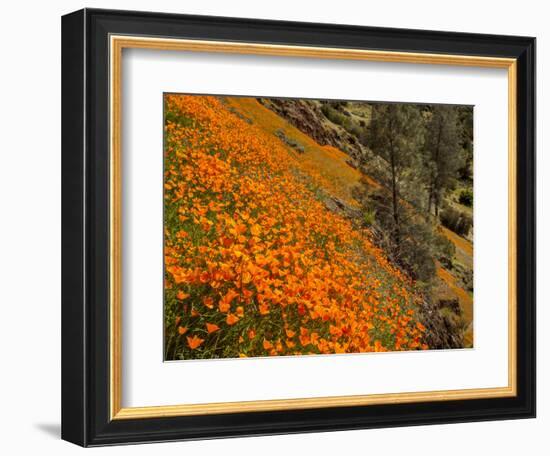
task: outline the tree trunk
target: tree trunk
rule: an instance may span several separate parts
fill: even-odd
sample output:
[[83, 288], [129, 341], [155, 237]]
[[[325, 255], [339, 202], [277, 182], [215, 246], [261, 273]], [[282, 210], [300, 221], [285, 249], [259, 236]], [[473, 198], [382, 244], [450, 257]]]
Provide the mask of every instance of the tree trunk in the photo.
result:
[[427, 211], [431, 216], [431, 211], [433, 196], [433, 185], [431, 182], [430, 185], [428, 189], [428, 197]]
[[436, 175], [434, 179], [433, 189], [434, 197], [435, 212], [436, 218], [439, 214], [439, 208], [440, 198], [439, 193], [441, 184], [439, 179], [440, 157], [441, 138], [443, 125], [441, 119], [440, 119], [438, 131], [438, 135], [436, 148], [435, 153]]
[[400, 229], [398, 207], [398, 201], [397, 176], [395, 158], [395, 152], [393, 146], [390, 140], [390, 164], [391, 168], [392, 190], [392, 208], [395, 227], [394, 229], [395, 233], [395, 237], [396, 247], [399, 248], [400, 242]]

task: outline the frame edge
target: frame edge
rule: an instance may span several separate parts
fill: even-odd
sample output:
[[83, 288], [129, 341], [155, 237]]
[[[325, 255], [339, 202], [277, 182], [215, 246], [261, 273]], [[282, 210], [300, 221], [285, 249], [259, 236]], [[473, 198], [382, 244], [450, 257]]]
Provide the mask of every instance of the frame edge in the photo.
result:
[[62, 55], [62, 227], [62, 327], [61, 377], [62, 379], [61, 432], [62, 439], [81, 446], [87, 446], [87, 427], [86, 348], [85, 339], [87, 326], [85, 312], [85, 241], [84, 237], [85, 209], [85, 158], [86, 124], [85, 107], [86, 81], [85, 83], [86, 54], [85, 50], [86, 14], [85, 10], [80, 10], [62, 17], [62, 35], [61, 39]]

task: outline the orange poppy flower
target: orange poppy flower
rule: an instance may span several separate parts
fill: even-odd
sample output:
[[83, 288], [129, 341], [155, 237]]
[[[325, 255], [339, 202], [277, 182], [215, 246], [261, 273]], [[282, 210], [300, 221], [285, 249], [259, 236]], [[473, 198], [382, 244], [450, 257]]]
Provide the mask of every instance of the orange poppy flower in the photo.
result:
[[207, 297], [203, 298], [203, 303], [207, 308], [212, 309], [214, 306], [214, 299], [211, 297]]
[[239, 318], [235, 315], [230, 313], [227, 315], [226, 322], [229, 326], [233, 325], [239, 321]]
[[218, 325], [210, 323], [206, 323], [206, 326], [208, 333], [211, 333], [216, 331], [220, 329]]
[[180, 292], [179, 290], [176, 296], [178, 300], [184, 300], [190, 296], [190, 294], [184, 292], [180, 290]]
[[199, 337], [195, 335], [191, 337], [188, 336], [187, 338], [188, 346], [193, 350], [199, 347], [204, 341], [204, 339], [199, 338]]

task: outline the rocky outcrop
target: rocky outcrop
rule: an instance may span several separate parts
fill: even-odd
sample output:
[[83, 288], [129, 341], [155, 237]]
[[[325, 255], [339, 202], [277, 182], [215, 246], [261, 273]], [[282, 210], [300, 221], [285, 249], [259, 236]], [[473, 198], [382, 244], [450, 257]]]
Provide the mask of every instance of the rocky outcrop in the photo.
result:
[[324, 200], [325, 206], [332, 212], [337, 213], [345, 217], [350, 219], [355, 220], [359, 219], [361, 213], [359, 209], [355, 208], [343, 200], [342, 199], [330, 196], [326, 196]]
[[328, 120], [323, 113], [321, 109], [322, 103], [316, 100], [263, 98], [257, 100], [263, 105], [287, 120], [294, 126], [304, 133], [311, 137], [317, 142], [322, 145], [331, 145], [345, 152], [350, 155], [351, 161], [355, 166], [364, 153], [364, 147], [359, 141], [357, 137], [347, 131], [342, 127]]
[[424, 338], [424, 342], [432, 349], [445, 349], [464, 348], [465, 344], [464, 338], [465, 330], [465, 325], [457, 299], [456, 306], [454, 302], [440, 302], [431, 304], [426, 301], [419, 307], [420, 319], [426, 330]]

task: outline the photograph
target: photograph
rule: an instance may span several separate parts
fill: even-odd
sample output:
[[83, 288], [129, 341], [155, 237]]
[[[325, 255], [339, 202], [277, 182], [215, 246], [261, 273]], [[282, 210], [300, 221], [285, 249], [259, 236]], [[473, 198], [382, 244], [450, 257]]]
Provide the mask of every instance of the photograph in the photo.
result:
[[164, 133], [163, 222], [164, 281], [164, 361], [183, 360], [475, 348], [474, 329], [473, 207], [474, 203], [474, 105], [423, 104], [377, 101], [337, 100], [173, 93], [163, 94]]

